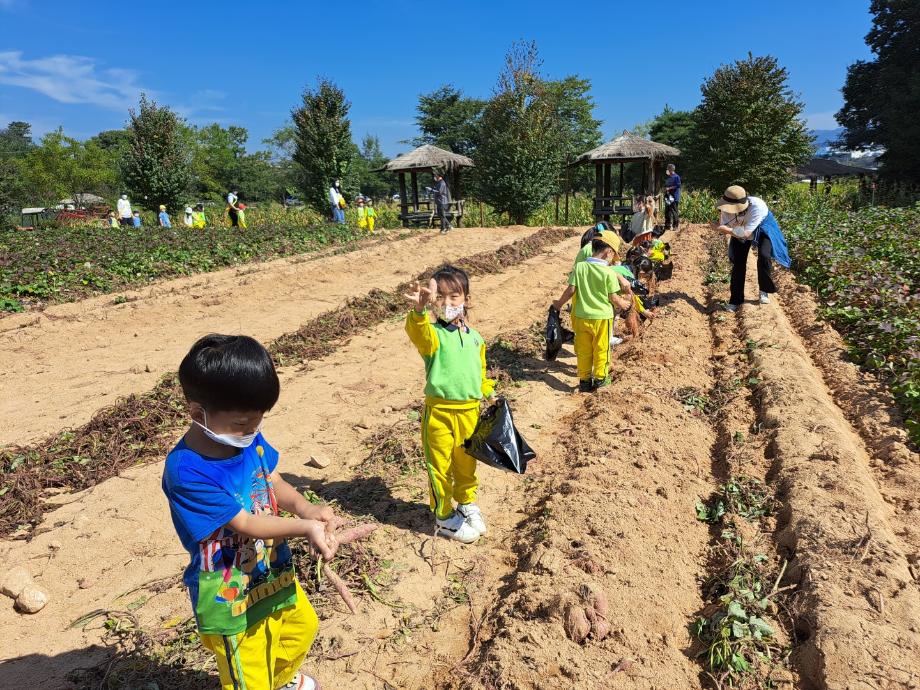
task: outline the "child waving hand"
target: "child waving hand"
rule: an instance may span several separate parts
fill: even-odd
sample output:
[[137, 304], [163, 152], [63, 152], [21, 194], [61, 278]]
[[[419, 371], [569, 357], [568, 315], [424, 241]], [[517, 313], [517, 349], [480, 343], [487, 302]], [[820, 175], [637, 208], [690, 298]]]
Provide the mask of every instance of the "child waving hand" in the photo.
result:
[[478, 484], [475, 459], [468, 455], [462, 445], [473, 433], [479, 418], [479, 404], [483, 397], [492, 397], [495, 383], [486, 376], [485, 344], [482, 336], [467, 324], [467, 311], [469, 304], [469, 277], [462, 269], [447, 265], [436, 271], [426, 286], [414, 281], [405, 297], [414, 304], [406, 318], [406, 332], [424, 361], [426, 373], [425, 404], [422, 426], [422, 439], [429, 478], [430, 504], [436, 520], [437, 534], [465, 543], [472, 543], [488, 530], [476, 501]]

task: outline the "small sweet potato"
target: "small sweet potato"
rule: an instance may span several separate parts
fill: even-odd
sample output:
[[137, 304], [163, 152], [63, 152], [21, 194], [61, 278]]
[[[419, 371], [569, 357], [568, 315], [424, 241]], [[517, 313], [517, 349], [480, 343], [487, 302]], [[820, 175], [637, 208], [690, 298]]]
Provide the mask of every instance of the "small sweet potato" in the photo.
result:
[[588, 621], [584, 607], [576, 605], [570, 605], [566, 611], [564, 619], [564, 628], [566, 633], [570, 639], [578, 644], [582, 643], [591, 631], [591, 625]]
[[346, 530], [336, 535], [339, 544], [346, 544], [363, 538], [369, 535], [377, 529], [379, 525], [372, 523], [367, 523]]
[[606, 638], [610, 633], [611, 627], [608, 621], [602, 616], [596, 615], [594, 620], [592, 622], [592, 636], [595, 641], [600, 641]]

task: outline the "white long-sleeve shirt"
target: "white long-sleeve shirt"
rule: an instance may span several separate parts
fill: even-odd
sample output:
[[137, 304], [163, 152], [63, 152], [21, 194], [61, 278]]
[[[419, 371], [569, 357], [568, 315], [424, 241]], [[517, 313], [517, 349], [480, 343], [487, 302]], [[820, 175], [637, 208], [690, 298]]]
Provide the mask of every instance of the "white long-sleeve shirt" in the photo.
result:
[[766, 218], [769, 212], [768, 206], [760, 197], [749, 196], [749, 206], [743, 213], [721, 213], [721, 224], [730, 228], [734, 237], [743, 240], [751, 239], [755, 230]]
[[120, 218], [132, 218], [132, 210], [131, 205], [129, 200], [125, 199], [119, 198], [117, 202], [117, 208], [118, 214]]
[[329, 192], [329, 197], [331, 205], [338, 208], [341, 196], [335, 187], [330, 187]]

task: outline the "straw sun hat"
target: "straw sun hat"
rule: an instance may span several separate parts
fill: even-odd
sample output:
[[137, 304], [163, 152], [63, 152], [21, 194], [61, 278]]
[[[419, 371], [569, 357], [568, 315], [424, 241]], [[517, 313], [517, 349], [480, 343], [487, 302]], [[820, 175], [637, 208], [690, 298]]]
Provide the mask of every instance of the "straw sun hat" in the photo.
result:
[[721, 199], [717, 202], [716, 206], [721, 210], [728, 213], [740, 213], [747, 209], [750, 203], [747, 193], [743, 187], [736, 185], [732, 185], [726, 189]]

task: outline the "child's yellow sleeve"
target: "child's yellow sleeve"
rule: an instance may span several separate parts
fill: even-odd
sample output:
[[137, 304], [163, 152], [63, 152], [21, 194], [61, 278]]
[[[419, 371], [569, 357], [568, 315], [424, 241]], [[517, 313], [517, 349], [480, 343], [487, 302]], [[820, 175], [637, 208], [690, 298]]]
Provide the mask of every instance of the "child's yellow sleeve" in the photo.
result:
[[493, 396], [496, 383], [495, 381], [487, 377], [486, 352], [486, 347], [484, 342], [480, 349], [481, 359], [482, 383], [481, 391], [484, 398], [489, 398]]
[[634, 305], [638, 314], [641, 314], [645, 312], [645, 308], [639, 296], [634, 294], [633, 297]]
[[420, 313], [413, 309], [407, 313], [405, 329], [411, 341], [422, 356], [431, 356], [437, 351], [439, 344], [437, 335], [430, 321], [427, 311]]

